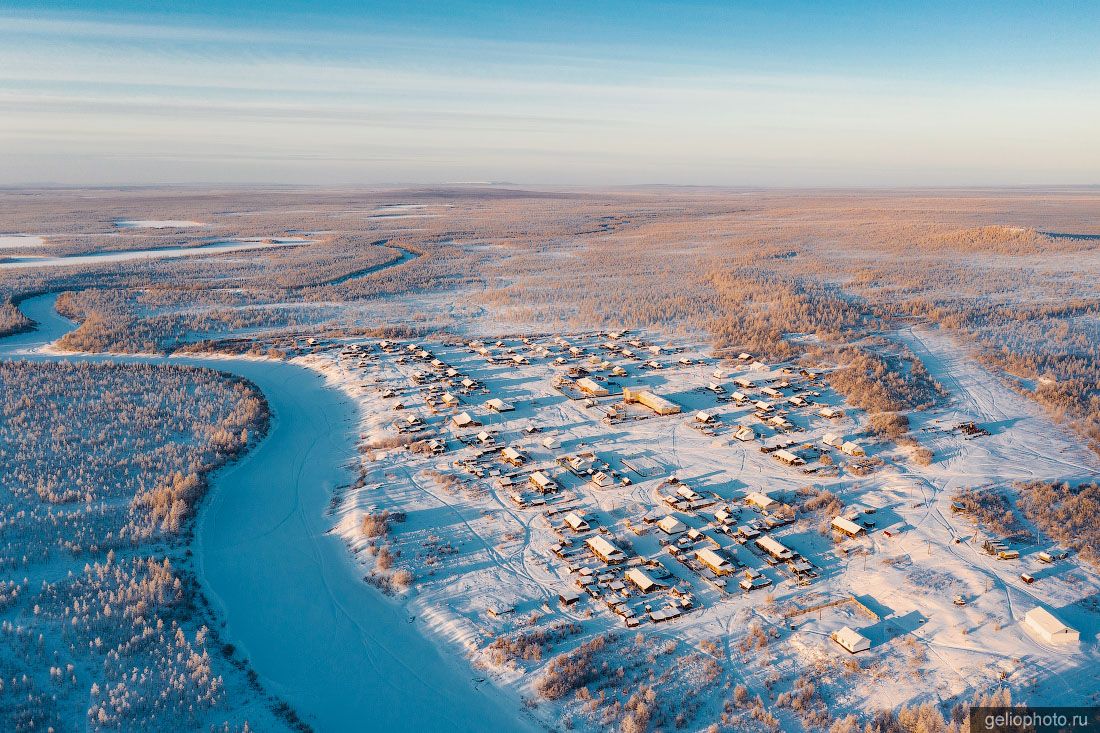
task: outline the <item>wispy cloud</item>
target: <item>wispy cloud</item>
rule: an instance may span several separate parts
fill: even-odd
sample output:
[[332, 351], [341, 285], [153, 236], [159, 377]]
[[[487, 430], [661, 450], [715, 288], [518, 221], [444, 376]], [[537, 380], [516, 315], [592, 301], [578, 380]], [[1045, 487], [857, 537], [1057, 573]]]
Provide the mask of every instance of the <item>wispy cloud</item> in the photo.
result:
[[[4, 181], [96, 175], [96, 160], [103, 161], [102, 176], [182, 180], [203, 170], [235, 180], [265, 175], [288, 180], [414, 180], [452, 180], [457, 177], [585, 182], [668, 181], [710, 183], [848, 183], [871, 179], [874, 169], [904, 182], [1015, 182], [1055, 173], [1067, 182], [1094, 182], [1100, 173], [1100, 151], [1089, 141], [1100, 122], [1100, 99], [1082, 94], [1071, 81], [1038, 83], [999, 77], [947, 81], [884, 69], [805, 66], [780, 70], [746, 63], [733, 56], [707, 64], [696, 54], [649, 54], [640, 45], [599, 46], [497, 39], [374, 30], [213, 26], [185, 20], [12, 13], [0, 14], [7, 42], [0, 47], [0, 152], [9, 163], [0, 173]], [[232, 161], [248, 162], [233, 174]]]

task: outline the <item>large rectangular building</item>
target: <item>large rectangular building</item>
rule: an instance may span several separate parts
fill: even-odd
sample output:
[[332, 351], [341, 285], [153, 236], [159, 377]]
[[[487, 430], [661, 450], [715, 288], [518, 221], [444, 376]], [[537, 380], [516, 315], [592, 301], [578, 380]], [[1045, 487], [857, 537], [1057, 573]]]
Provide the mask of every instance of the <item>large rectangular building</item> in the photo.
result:
[[1048, 643], [1057, 644], [1073, 643], [1079, 641], [1081, 635], [1078, 631], [1067, 626], [1042, 607], [1036, 607], [1026, 613], [1022, 624], [1033, 634], [1041, 640]]
[[589, 377], [584, 377], [576, 381], [576, 386], [585, 394], [596, 397], [606, 396], [610, 393], [608, 389]]
[[680, 406], [664, 398], [659, 396], [648, 390], [633, 388], [624, 388], [623, 393], [624, 401], [628, 403], [637, 403], [649, 408], [659, 415], [667, 415], [676, 414], [681, 412]]

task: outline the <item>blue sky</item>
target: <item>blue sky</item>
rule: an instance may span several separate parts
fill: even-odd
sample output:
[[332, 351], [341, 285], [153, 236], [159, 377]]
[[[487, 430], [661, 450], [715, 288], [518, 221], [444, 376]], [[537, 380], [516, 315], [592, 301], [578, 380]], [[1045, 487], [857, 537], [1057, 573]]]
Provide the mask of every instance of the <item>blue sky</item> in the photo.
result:
[[599, 184], [670, 183], [730, 185], [963, 185], [1100, 182], [1100, 3], [993, 4], [661, 2], [458, 3], [288, 2], [13, 2], [0, 7], [0, 183], [181, 183], [200, 182], [381, 183], [504, 180], [528, 183]]

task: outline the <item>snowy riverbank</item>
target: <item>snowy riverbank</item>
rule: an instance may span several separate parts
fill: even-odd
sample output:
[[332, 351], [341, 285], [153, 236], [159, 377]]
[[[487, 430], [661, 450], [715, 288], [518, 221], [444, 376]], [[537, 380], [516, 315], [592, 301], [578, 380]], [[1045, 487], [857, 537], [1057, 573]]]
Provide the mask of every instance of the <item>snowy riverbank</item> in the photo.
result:
[[[515, 730], [523, 727], [519, 712], [495, 687], [477, 686], [464, 659], [442, 653], [401, 606], [362, 581], [342, 541], [328, 532], [330, 521], [325, 514], [334, 488], [352, 479], [347, 466], [355, 454], [358, 418], [354, 404], [315, 371], [300, 365], [265, 360], [115, 356], [111, 359], [204, 366], [239, 375], [257, 385], [266, 395], [273, 415], [270, 433], [246, 458], [216, 474], [196, 525], [196, 567], [205, 593], [226, 624], [220, 635], [247, 657], [266, 688], [288, 701], [304, 720], [319, 730], [419, 729], [425, 731]], [[102, 356], [51, 356], [35, 351], [73, 326], [53, 311], [54, 294], [28, 299], [20, 305], [40, 329], [3, 340], [1, 355], [37, 359], [106, 359]]]

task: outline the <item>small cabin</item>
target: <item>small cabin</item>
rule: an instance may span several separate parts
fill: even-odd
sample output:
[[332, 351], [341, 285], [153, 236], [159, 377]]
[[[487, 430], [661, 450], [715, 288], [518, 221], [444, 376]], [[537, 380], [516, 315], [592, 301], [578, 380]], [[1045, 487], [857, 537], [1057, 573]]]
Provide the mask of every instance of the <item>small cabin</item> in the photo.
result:
[[864, 527], [845, 517], [839, 516], [833, 519], [830, 526], [835, 530], [849, 537], [855, 537], [861, 534], [865, 531]]
[[579, 514], [576, 512], [569, 512], [564, 518], [564, 523], [573, 530], [577, 532], [587, 531], [591, 528], [590, 524]]
[[702, 548], [695, 552], [696, 559], [717, 575], [728, 575], [734, 571], [734, 566], [728, 559], [724, 558], [710, 548]]
[[657, 522], [657, 526], [664, 532], [669, 535], [679, 534], [687, 531], [687, 526], [673, 515], [668, 515]]
[[602, 536], [596, 536], [587, 538], [585, 542], [588, 547], [599, 559], [608, 564], [616, 564], [624, 562], [626, 557], [624, 552]]
[[745, 496], [745, 502], [762, 511], [767, 511], [778, 506], [778, 502], [765, 494], [760, 492], [751, 492]]
[[526, 460], [525, 455], [513, 447], [506, 447], [500, 452], [504, 461], [514, 466], [521, 466]]
[[625, 577], [643, 593], [649, 593], [662, 587], [664, 587], [643, 570], [639, 568], [632, 568], [625, 573]]
[[755, 540], [755, 545], [776, 560], [783, 561], [791, 559], [794, 555], [793, 551], [783, 545], [771, 537], [765, 535]]
[[558, 487], [555, 481], [541, 471], [536, 471], [529, 476], [529, 481], [534, 488], [543, 493], [547, 493], [556, 491]]
[[851, 441], [847, 441], [840, 446], [840, 450], [846, 454], [855, 457], [861, 457], [866, 455], [864, 448], [857, 443]]

